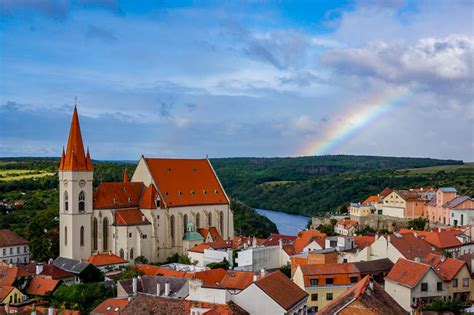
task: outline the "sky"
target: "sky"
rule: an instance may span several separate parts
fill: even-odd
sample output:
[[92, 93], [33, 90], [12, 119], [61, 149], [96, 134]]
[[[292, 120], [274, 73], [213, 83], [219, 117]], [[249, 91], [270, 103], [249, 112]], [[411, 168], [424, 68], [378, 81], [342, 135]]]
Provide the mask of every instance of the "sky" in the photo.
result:
[[413, 1], [393, 0], [341, 1], [281, 1], [216, 1], [0, 0], [0, 156], [59, 156], [66, 142], [76, 96], [84, 143], [89, 146], [93, 159], [136, 160], [142, 155], [150, 157], [179, 157], [290, 156], [346, 154], [445, 158], [474, 161], [474, 5], [472, 1]]

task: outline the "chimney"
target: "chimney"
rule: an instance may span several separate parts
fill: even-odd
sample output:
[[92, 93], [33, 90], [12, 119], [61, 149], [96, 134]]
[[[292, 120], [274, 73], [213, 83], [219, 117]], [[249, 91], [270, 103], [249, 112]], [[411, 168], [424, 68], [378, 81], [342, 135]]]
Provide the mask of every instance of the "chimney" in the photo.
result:
[[258, 275], [254, 273], [253, 276], [253, 282], [257, 281], [258, 279]]
[[50, 266], [53, 262], [53, 260], [51, 257], [48, 261], [48, 263]]
[[165, 296], [169, 296], [170, 292], [170, 284], [171, 283], [167, 282], [165, 284], [165, 290], [164, 294]]
[[54, 309], [51, 307], [49, 307], [48, 310], [48, 315], [54, 315]]
[[43, 265], [41, 264], [36, 264], [36, 275], [38, 275], [42, 273], [43, 269]]
[[446, 260], [446, 256], [442, 255], [441, 258], [441, 262], [444, 262]]
[[415, 257], [414, 261], [418, 263], [420, 263], [421, 262], [420, 257]]
[[11, 262], [8, 266], [9, 269], [12, 269], [13, 268], [13, 264]]
[[138, 280], [135, 276], [132, 280], [132, 291], [134, 295], [138, 292], [137, 291]]
[[160, 289], [160, 284], [159, 281], [156, 285], [156, 296], [160, 296], [161, 288]]
[[260, 271], [260, 277], [263, 278], [265, 277], [266, 273], [265, 269], [263, 267]]
[[281, 250], [283, 247], [283, 241], [280, 237], [279, 242], [279, 246]]

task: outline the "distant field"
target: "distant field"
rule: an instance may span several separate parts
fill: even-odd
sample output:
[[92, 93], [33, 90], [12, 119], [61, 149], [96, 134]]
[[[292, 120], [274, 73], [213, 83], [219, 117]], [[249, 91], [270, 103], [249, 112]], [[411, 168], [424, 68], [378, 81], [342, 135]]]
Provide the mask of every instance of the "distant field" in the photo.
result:
[[401, 170], [399, 170], [403, 172], [407, 170], [409, 174], [429, 174], [436, 173], [440, 171], [443, 171], [447, 173], [450, 173], [458, 171], [467, 171], [469, 172], [474, 171], [474, 162], [469, 162], [471, 163], [466, 163], [463, 165], [452, 165], [434, 166], [419, 168], [414, 168]]
[[296, 181], [281, 180], [283, 181], [270, 181], [262, 183], [261, 185], [268, 186], [274, 186], [283, 185], [291, 183], [293, 183]]
[[26, 179], [34, 178], [38, 178], [53, 175], [53, 173], [47, 172], [47, 171], [35, 170], [25, 170], [5, 169], [1, 170], [0, 168], [0, 181], [10, 181]]

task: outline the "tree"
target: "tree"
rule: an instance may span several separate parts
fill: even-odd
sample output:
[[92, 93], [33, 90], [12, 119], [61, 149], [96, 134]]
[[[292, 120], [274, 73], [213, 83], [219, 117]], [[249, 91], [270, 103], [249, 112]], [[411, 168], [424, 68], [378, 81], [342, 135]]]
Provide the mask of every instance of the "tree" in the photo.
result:
[[30, 221], [26, 228], [26, 235], [30, 242], [29, 246], [31, 254], [31, 258], [37, 261], [48, 261], [49, 258], [56, 258], [59, 254], [59, 235], [58, 231], [59, 227], [59, 223], [56, 219], [58, 212], [54, 209], [49, 209], [39, 213], [34, 220]]
[[432, 303], [425, 305], [423, 308], [424, 311], [447, 312], [452, 312], [455, 314], [460, 314], [464, 307], [459, 301], [455, 300], [449, 300], [445, 301], [442, 299], [435, 299]]
[[424, 218], [420, 217], [412, 220], [408, 221], [408, 228], [416, 230], [424, 230], [426, 225], [428, 222], [428, 220]]
[[291, 278], [291, 265], [289, 264], [285, 265], [284, 265], [280, 267], [280, 271], [284, 274], [289, 278]]
[[123, 272], [114, 279], [117, 281], [128, 279], [144, 275], [144, 272], [134, 267], [129, 267]]
[[221, 268], [227, 270], [229, 269], [229, 263], [225, 257], [224, 260], [221, 262], [216, 262], [207, 264], [207, 268], [208, 267], [211, 269], [217, 269]]
[[114, 290], [111, 288], [106, 288], [103, 283], [89, 283], [85, 284], [67, 285], [63, 284], [52, 294], [51, 300], [53, 305], [58, 308], [79, 310], [84, 314], [88, 314], [99, 304], [107, 298], [114, 296]]
[[145, 256], [141, 255], [139, 256], [137, 256], [134, 260], [135, 263], [138, 264], [136, 263], [143, 264], [148, 264], [148, 260]]

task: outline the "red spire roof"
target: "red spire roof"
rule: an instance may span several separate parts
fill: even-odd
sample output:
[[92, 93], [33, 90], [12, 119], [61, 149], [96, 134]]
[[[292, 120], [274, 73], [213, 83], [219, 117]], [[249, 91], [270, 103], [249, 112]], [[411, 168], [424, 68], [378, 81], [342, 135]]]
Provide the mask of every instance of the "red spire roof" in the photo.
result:
[[156, 201], [158, 197], [158, 192], [153, 184], [151, 183], [145, 190], [141, 199], [140, 200], [140, 209], [156, 209], [157, 207]]
[[126, 167], [124, 173], [123, 178], [123, 182], [129, 182], [128, 170]]
[[85, 155], [84, 149], [77, 110], [75, 106], [71, 124], [68, 141], [67, 147], [65, 155], [60, 164], [60, 170], [87, 171], [93, 170], [91, 159], [89, 154]]

